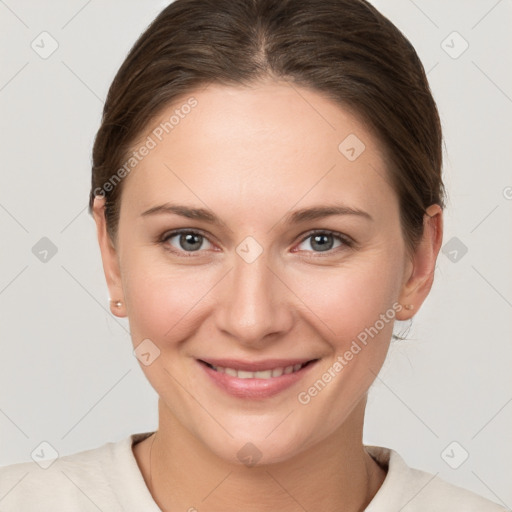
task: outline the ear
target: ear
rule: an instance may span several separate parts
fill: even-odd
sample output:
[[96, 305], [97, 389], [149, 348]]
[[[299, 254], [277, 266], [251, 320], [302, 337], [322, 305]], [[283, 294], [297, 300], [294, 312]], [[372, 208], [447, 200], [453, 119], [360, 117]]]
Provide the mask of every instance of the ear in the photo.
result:
[[428, 207], [423, 219], [424, 225], [423, 236], [415, 251], [407, 268], [399, 299], [400, 304], [404, 305], [412, 305], [413, 307], [408, 310], [404, 308], [395, 316], [399, 320], [408, 320], [418, 311], [431, 289], [433, 282], [436, 263], [438, 254], [442, 243], [443, 233], [443, 211], [439, 205], [435, 204]]
[[[110, 297], [110, 309], [113, 315], [120, 317], [126, 317], [126, 309], [120, 271], [118, 256], [115, 246], [107, 232], [105, 214], [105, 204], [106, 200], [104, 196], [95, 196], [92, 213], [97, 229], [97, 234], [101, 255], [104, 272]], [[118, 307], [115, 304], [120, 301], [122, 306]]]

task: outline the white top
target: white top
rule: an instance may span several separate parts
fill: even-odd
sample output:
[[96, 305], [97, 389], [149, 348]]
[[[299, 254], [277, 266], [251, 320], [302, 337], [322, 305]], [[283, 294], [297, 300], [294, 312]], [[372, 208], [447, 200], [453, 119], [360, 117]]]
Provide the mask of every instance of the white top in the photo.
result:
[[[119, 442], [110, 442], [96, 448], [57, 458], [46, 470], [39, 466], [45, 463], [26, 462], [0, 467], [0, 511], [5, 512], [99, 512], [161, 512], [148, 490], [132, 450], [132, 444], [144, 439], [154, 432], [133, 434]], [[387, 475], [381, 487], [367, 508], [366, 512], [454, 512], [505, 512], [506, 509], [474, 493], [446, 482], [431, 474], [408, 467], [399, 454], [392, 449], [365, 445], [366, 451], [381, 465], [387, 468]], [[198, 496], [197, 510], [202, 509]]]

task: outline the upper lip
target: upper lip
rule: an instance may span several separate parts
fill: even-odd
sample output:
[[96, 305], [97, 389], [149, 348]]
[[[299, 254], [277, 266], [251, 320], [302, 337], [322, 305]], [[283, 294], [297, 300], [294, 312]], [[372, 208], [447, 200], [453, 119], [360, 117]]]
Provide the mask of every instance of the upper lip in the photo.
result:
[[238, 370], [251, 371], [260, 371], [283, 367], [292, 366], [296, 364], [303, 364], [315, 360], [314, 358], [288, 359], [269, 359], [258, 361], [248, 361], [233, 359], [219, 359], [209, 358], [207, 359], [203, 358], [198, 360], [204, 362], [216, 367], [231, 368]]

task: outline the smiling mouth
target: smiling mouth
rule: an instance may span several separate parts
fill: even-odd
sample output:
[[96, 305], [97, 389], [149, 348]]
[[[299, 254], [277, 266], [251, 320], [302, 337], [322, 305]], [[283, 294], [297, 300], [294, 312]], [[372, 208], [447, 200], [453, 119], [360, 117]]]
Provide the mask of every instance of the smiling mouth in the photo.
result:
[[226, 374], [232, 377], [243, 379], [270, 379], [297, 372], [303, 368], [318, 360], [316, 359], [302, 363], [298, 363], [294, 365], [282, 366], [264, 370], [254, 371], [241, 370], [228, 367], [216, 366], [201, 360], [199, 361], [217, 372]]

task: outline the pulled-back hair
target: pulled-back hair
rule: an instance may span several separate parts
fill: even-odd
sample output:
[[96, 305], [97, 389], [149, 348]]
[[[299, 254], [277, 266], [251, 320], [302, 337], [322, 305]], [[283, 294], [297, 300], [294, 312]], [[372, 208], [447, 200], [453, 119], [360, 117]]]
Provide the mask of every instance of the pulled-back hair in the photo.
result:
[[435, 202], [444, 208], [444, 188], [442, 180], [442, 135], [439, 115], [422, 65], [412, 45], [392, 23], [365, 0], [176, 0], [163, 10], [134, 44], [111, 84], [104, 107], [103, 118], [94, 143], [89, 210], [91, 214], [95, 195], [106, 195], [105, 214], [109, 236], [116, 239], [123, 182], [105, 187], [127, 159], [133, 144], [141, 135], [150, 121], [169, 105], [208, 84], [245, 85], [268, 79], [282, 80], [317, 91], [353, 113], [365, 122], [383, 148], [390, 181], [399, 198], [401, 226], [408, 249], [414, 249], [423, 233], [423, 218], [426, 208]]

